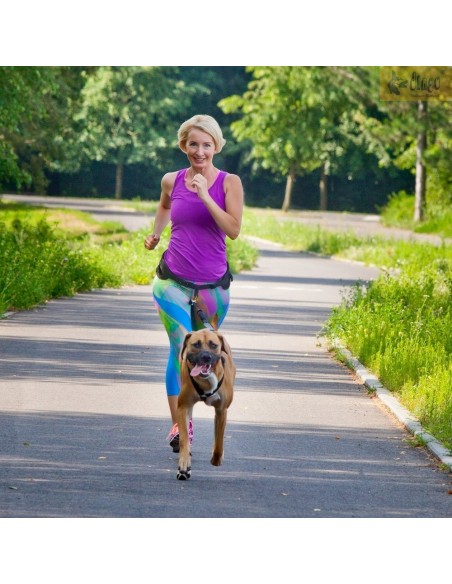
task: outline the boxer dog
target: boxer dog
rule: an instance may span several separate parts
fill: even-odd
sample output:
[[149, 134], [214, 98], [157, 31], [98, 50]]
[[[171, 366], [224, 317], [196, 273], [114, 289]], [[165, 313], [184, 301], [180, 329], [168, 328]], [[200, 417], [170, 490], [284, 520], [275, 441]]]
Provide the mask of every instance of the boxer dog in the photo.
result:
[[200, 401], [204, 401], [206, 405], [214, 407], [215, 411], [214, 424], [214, 443], [210, 463], [215, 466], [220, 466], [223, 460], [224, 442], [224, 436], [227, 418], [227, 410], [233, 400], [233, 388], [236, 372], [230, 347], [223, 335], [214, 330], [205, 329], [188, 333], [185, 337], [180, 356], [181, 382], [181, 389], [178, 399], [177, 418], [180, 444], [177, 479], [182, 480], [188, 480], [191, 475], [191, 456], [188, 431], [189, 420], [192, 416], [193, 406]]

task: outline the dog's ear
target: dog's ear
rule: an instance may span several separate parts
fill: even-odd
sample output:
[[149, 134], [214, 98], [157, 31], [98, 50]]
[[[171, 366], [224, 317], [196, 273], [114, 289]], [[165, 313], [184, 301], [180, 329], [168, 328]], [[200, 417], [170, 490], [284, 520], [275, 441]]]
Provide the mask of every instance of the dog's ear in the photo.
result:
[[189, 340], [192, 335], [192, 333], [187, 333], [186, 335], [182, 346], [180, 355], [180, 359], [183, 360], [186, 358], [185, 353], [187, 348], [187, 344]]
[[212, 326], [215, 331], [218, 331], [218, 317], [217, 313], [215, 313], [212, 318], [211, 324]]
[[221, 346], [221, 350], [227, 354], [228, 355], [232, 357], [232, 352], [230, 347], [227, 341], [223, 336], [222, 334], [217, 333], [218, 339], [220, 340]]

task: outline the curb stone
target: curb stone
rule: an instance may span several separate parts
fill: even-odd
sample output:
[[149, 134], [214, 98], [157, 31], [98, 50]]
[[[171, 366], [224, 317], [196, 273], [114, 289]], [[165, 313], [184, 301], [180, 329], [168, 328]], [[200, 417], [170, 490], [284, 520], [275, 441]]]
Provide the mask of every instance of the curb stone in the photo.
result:
[[452, 472], [452, 452], [449, 450], [433, 436], [424, 430], [417, 418], [399, 402], [389, 390], [384, 387], [377, 377], [368, 371], [353, 354], [341, 344], [337, 339], [332, 344], [334, 348], [338, 349], [346, 357], [347, 362], [366, 387], [374, 392], [380, 400], [396, 417], [408, 430], [412, 434], [421, 440], [430, 451]]

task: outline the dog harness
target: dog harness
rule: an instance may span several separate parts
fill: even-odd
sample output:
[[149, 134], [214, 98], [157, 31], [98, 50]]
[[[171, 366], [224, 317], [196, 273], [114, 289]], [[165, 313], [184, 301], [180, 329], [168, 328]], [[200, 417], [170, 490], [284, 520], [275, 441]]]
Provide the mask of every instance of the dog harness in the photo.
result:
[[[220, 389], [222, 384], [224, 380], [224, 375], [218, 383], [216, 388], [211, 391], [207, 393], [203, 392], [202, 388], [200, 386], [192, 376], [190, 374], [190, 378], [193, 385], [200, 398], [202, 401], [206, 401], [206, 399], [214, 395]], [[221, 357], [221, 360], [224, 366], [225, 362], [225, 361], [223, 357]], [[188, 370], [188, 366], [187, 364], [187, 368]]]

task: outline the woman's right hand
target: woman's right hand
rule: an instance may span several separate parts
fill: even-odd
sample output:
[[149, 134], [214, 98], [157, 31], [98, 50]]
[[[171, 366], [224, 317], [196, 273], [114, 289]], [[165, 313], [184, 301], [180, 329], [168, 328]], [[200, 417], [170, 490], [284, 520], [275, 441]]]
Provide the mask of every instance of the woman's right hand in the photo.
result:
[[144, 241], [144, 245], [147, 250], [152, 250], [156, 247], [160, 240], [160, 237], [154, 234], [147, 236]]

